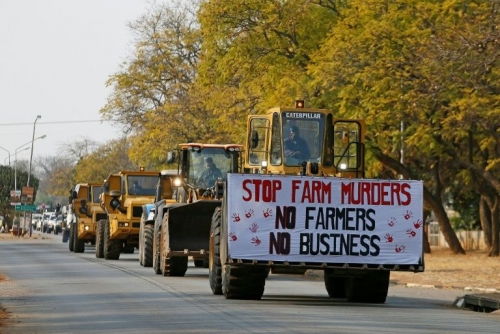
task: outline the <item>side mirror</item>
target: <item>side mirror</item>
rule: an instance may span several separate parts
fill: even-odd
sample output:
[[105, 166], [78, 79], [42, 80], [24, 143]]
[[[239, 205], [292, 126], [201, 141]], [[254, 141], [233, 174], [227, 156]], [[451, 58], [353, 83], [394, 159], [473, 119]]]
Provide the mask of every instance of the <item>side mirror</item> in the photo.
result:
[[259, 137], [258, 132], [254, 130], [253, 132], [252, 130], [250, 144], [250, 148], [252, 148], [252, 149], [257, 147], [259, 142]]
[[167, 154], [166, 164], [167, 163], [174, 163], [176, 160], [176, 156], [175, 151], [169, 151]]

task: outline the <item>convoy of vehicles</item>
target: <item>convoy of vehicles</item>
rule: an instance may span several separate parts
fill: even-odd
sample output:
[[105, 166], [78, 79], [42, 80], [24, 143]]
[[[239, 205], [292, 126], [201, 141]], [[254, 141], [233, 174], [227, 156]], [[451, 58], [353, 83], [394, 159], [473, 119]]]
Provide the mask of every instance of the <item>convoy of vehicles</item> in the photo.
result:
[[103, 183], [79, 183], [71, 191], [70, 201], [71, 205], [69, 214], [71, 221], [70, 227], [69, 250], [79, 254], [85, 252], [85, 244], [96, 244], [96, 230], [97, 220], [105, 219], [106, 215], [100, 204], [100, 195], [102, 191]]
[[[210, 256], [209, 283], [214, 294], [222, 294], [229, 299], [258, 299], [262, 297], [269, 268], [287, 271], [310, 269], [324, 270], [325, 287], [330, 297], [344, 297], [353, 302], [382, 303], [386, 300], [391, 270], [418, 272], [424, 271], [422, 214], [423, 200], [422, 183], [418, 181], [392, 180], [364, 180], [364, 122], [360, 120], [334, 120], [332, 111], [320, 109], [303, 109], [303, 102], [299, 100], [300, 108], [273, 108], [264, 115], [252, 115], [248, 117], [245, 153], [245, 174], [228, 174], [227, 181], [218, 183], [216, 192], [223, 194], [222, 204], [213, 215], [210, 239]], [[303, 142], [308, 146], [307, 153], [299, 152], [297, 135], [299, 131]], [[287, 144], [290, 140], [296, 141], [292, 150]]]
[[[96, 254], [98, 258], [119, 259], [120, 253], [139, 247], [139, 263], [165, 276], [185, 276], [189, 256], [193, 257], [196, 266], [209, 267], [209, 284], [214, 294], [230, 299], [261, 299], [269, 273], [304, 273], [307, 269], [323, 270], [325, 287], [330, 297], [345, 298], [350, 302], [384, 303], [387, 296], [391, 271], [424, 272], [423, 247], [423, 187], [421, 181], [365, 179], [364, 121], [355, 119], [334, 119], [332, 110], [304, 108], [303, 101], [297, 101], [295, 108], [273, 108], [263, 115], [248, 115], [245, 146], [190, 143], [180, 145], [178, 150], [169, 152], [168, 163], [178, 162], [177, 172], [122, 171], [109, 175], [103, 186], [99, 201], [82, 184], [71, 199], [79, 219], [97, 222], [95, 234]], [[91, 207], [98, 203], [103, 210], [100, 214]], [[82, 234], [91, 228], [83, 227]], [[74, 240], [81, 240], [81, 233]]]
[[[188, 257], [193, 257], [196, 266], [203, 266], [208, 267], [208, 255], [211, 218], [216, 207], [221, 206], [221, 194], [216, 192], [216, 183], [223, 180], [229, 173], [235, 173], [241, 170], [241, 145], [233, 144], [212, 144], [188, 143], [179, 145], [179, 150], [169, 152], [168, 163], [178, 162], [179, 184], [176, 188], [175, 201], [160, 200], [155, 203], [155, 218], [153, 244], [153, 268], [155, 273], [167, 276], [184, 276], [187, 270]], [[169, 183], [171, 178], [165, 179]]]
[[107, 260], [118, 260], [121, 252], [132, 253], [139, 245], [140, 222], [143, 211], [142, 205], [153, 203], [155, 198], [156, 187], [159, 176], [158, 172], [146, 171], [141, 170], [139, 171], [121, 171], [117, 173], [110, 174], [106, 180], [100, 198], [100, 205], [106, 213], [106, 218], [102, 219], [97, 222], [96, 246], [96, 257], [103, 257]]

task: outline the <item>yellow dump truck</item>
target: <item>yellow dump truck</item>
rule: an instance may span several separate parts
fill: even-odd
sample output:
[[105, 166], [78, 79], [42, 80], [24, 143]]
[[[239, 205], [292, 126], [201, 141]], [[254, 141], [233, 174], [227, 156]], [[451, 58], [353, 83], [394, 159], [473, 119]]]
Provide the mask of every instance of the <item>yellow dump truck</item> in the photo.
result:
[[103, 183], [79, 183], [71, 191], [69, 212], [66, 213], [67, 217], [67, 224], [70, 230], [68, 244], [69, 242], [69, 250], [79, 254], [85, 251], [85, 244], [90, 244], [94, 245], [96, 241], [96, 231], [97, 221], [105, 218], [106, 214], [100, 205], [100, 195], [102, 191]]
[[138, 170], [140, 171], [122, 171], [115, 173], [109, 175], [104, 183], [103, 190], [100, 197], [100, 205], [106, 213], [106, 218], [97, 221], [96, 253], [96, 257], [108, 260], [118, 260], [122, 251], [132, 254], [139, 245], [140, 222], [143, 211], [143, 205], [154, 203], [156, 188], [159, 177], [159, 172]]

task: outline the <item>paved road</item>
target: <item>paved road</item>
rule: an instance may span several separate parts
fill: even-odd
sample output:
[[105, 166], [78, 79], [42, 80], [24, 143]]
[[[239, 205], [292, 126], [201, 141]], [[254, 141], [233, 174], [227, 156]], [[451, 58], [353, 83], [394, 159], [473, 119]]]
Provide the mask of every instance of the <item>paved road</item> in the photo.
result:
[[323, 282], [309, 278], [272, 274], [267, 281], [265, 294], [261, 301], [226, 300], [222, 297], [212, 295], [208, 282], [207, 269], [197, 268], [191, 265], [185, 278], [156, 276], [151, 268], [144, 268], [139, 265], [136, 254], [123, 255], [119, 261], [107, 261], [95, 258], [90, 247], [82, 254], [70, 253], [58, 235], [48, 239], [0, 240], [0, 271], [11, 280], [0, 282], [1, 305], [13, 314], [10, 327], [0, 328], [0, 332], [11, 333], [200, 333], [391, 333], [499, 333], [500, 317], [452, 308], [451, 303], [463, 292], [450, 290], [420, 289], [391, 286], [388, 300], [384, 305], [352, 304], [340, 299], [331, 299], [327, 297]]

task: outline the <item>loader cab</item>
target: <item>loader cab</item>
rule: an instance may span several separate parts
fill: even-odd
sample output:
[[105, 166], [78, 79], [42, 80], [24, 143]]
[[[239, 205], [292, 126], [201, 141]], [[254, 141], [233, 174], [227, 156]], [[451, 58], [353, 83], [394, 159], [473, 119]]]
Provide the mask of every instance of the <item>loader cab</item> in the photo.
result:
[[[181, 156], [180, 161], [180, 175], [185, 181], [187, 186], [193, 188], [199, 188], [206, 189], [214, 186], [216, 181], [225, 179], [228, 173], [235, 173], [239, 171], [241, 166], [241, 161], [240, 157], [242, 146], [237, 144], [201, 144], [192, 143], [188, 144], [180, 144], [181, 149], [180, 152]], [[214, 171], [212, 177], [206, 178], [209, 168]]]
[[89, 193], [89, 199], [88, 197], [89, 202], [98, 204], [100, 201], [100, 196], [103, 190], [103, 184], [91, 184], [90, 187], [91, 189]]
[[73, 211], [79, 214], [80, 215], [87, 215], [88, 211], [88, 206], [87, 208], [89, 193], [89, 185], [85, 183], [86, 184], [77, 184], [74, 189], [72, 196]]
[[142, 171], [121, 171], [117, 173], [109, 175], [105, 182], [100, 195], [100, 205], [108, 214], [113, 213], [117, 210], [122, 213], [127, 213], [128, 198], [146, 197], [150, 197], [154, 198], [156, 191], [156, 187], [159, 176], [157, 172]]
[[122, 189], [127, 189], [128, 195], [155, 196], [156, 192], [156, 187], [158, 180], [158, 175], [127, 175], [122, 178], [123, 182], [126, 187], [122, 187]]
[[324, 109], [309, 109], [303, 108], [303, 104], [296, 104], [296, 108], [273, 108], [264, 115], [252, 115], [247, 118], [247, 141], [245, 153], [245, 171], [255, 173], [354, 177], [364, 177], [364, 122], [360, 120], [335, 120], [332, 111]]

